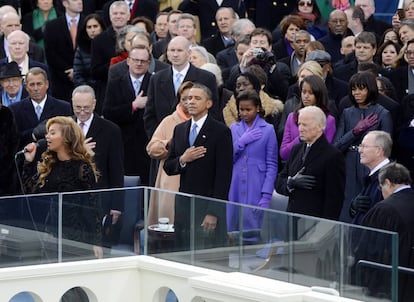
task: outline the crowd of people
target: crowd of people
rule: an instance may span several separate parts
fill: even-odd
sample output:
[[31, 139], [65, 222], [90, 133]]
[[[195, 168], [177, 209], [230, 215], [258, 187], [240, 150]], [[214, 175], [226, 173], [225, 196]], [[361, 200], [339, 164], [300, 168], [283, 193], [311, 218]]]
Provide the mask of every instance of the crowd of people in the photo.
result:
[[[18, 10], [12, 4], [0, 6], [0, 81], [1, 85], [0, 126], [0, 196], [18, 194], [123, 187], [123, 175], [139, 175], [143, 185], [228, 200], [261, 208], [269, 208], [274, 190], [289, 197], [288, 211], [350, 223], [363, 224], [365, 215], [372, 222], [382, 200], [388, 197], [377, 187], [395, 180], [380, 172], [394, 161], [402, 164], [414, 176], [414, 75], [414, 1], [406, 1], [403, 12], [395, 13], [390, 24], [375, 17], [375, 0], [333, 1], [329, 6], [313, 0], [281, 1], [179, 1], [169, 1], [169, 6], [150, 0], [101, 1], [63, 0], [36, 0], [29, 6], [24, 0]], [[254, 208], [244, 211], [241, 218], [235, 203], [226, 207], [199, 201], [195, 216], [204, 235], [197, 245], [207, 247], [223, 244], [226, 232], [238, 231], [241, 224], [246, 229], [260, 229], [264, 212]], [[178, 246], [185, 247], [189, 242], [189, 207], [185, 201], [160, 193], [150, 196], [150, 223], [157, 223], [159, 217], [166, 217], [175, 225]], [[94, 244], [94, 254], [99, 257], [99, 218], [110, 217], [115, 224], [122, 215], [124, 205], [107, 198], [101, 211], [84, 213], [76, 218], [75, 206], [66, 210], [72, 214], [67, 223], [79, 225], [78, 237]], [[24, 172], [23, 185], [17, 182], [14, 155], [24, 147], [27, 152], [17, 165]], [[47, 142], [46, 152], [36, 142], [45, 137]], [[271, 14], [261, 6], [268, 2], [275, 11]], [[92, 203], [97, 201], [91, 198], [73, 201]], [[83, 229], [89, 236], [79, 235]]]

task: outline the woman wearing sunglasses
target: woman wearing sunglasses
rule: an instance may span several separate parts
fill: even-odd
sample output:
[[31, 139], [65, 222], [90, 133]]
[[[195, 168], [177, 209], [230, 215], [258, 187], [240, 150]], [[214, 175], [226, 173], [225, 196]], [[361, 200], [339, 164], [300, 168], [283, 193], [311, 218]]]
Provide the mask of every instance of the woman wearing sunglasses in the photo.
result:
[[297, 0], [297, 6], [293, 9], [292, 14], [300, 16], [306, 24], [307, 30], [313, 37], [317, 40], [327, 34], [327, 25], [326, 21], [322, 17], [319, 8], [315, 0]]

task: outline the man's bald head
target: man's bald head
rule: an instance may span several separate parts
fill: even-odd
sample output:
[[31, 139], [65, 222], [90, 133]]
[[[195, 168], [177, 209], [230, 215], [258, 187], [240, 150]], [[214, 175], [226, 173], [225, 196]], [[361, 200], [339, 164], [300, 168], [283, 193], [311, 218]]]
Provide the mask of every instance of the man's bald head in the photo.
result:
[[168, 59], [177, 70], [180, 70], [186, 66], [189, 61], [190, 53], [190, 41], [186, 38], [182, 36], [179, 36], [172, 38], [168, 45], [167, 50], [167, 55]]
[[18, 14], [14, 12], [6, 12], [2, 17], [0, 22], [1, 30], [4, 34], [6, 38], [12, 31], [19, 30], [21, 29], [20, 18]]
[[0, 23], [1, 21], [1, 20], [4, 14], [9, 13], [7, 12], [11, 12], [17, 14], [17, 11], [16, 10], [13, 6], [9, 5], [4, 5], [0, 7]]
[[346, 33], [348, 25], [348, 20], [346, 15], [343, 11], [339, 10], [335, 10], [330, 13], [329, 17], [328, 24], [330, 31], [336, 35], [343, 35]]

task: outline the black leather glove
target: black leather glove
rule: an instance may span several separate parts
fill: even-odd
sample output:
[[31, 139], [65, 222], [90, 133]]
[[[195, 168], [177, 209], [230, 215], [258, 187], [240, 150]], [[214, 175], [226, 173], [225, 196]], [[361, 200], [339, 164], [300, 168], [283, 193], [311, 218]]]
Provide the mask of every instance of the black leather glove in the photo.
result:
[[351, 204], [350, 212], [352, 217], [354, 217], [358, 212], [361, 213], [366, 213], [369, 209], [371, 204], [371, 200], [369, 196], [359, 195], [356, 197], [355, 197]]
[[314, 176], [308, 175], [304, 175], [302, 174], [304, 169], [301, 169], [300, 171], [296, 173], [293, 177], [288, 177], [287, 182], [287, 187], [289, 191], [293, 191], [295, 189], [302, 189], [309, 190], [315, 187], [316, 183], [316, 179]]

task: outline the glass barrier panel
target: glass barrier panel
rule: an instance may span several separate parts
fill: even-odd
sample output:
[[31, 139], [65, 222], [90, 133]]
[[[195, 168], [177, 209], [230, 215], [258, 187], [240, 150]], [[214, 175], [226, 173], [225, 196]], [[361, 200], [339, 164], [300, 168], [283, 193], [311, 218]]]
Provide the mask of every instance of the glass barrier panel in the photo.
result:
[[[143, 201], [145, 188], [131, 188], [118, 189], [110, 191], [103, 191], [99, 193], [100, 200], [100, 204], [102, 208], [102, 234], [103, 246], [110, 250], [108, 257], [113, 257], [133, 255], [140, 253], [140, 232], [143, 228], [144, 223], [143, 220], [144, 214]], [[121, 210], [122, 214], [118, 217], [111, 215], [111, 210]], [[143, 252], [143, 245], [141, 245], [141, 255]]]
[[[396, 283], [398, 256], [398, 235], [395, 233], [361, 227], [334, 221], [269, 209], [265, 209], [203, 197], [162, 191], [175, 203], [174, 226], [169, 226], [174, 233], [161, 230], [158, 223], [156, 232], [149, 226], [148, 239], [148, 254], [169, 260], [227, 272], [238, 271], [307, 286], [323, 287], [335, 289], [341, 296], [358, 299], [362, 297], [364, 301], [396, 301]], [[225, 218], [226, 232], [215, 233], [202, 228], [206, 213], [218, 213], [217, 228], [224, 217], [221, 213], [225, 209], [227, 214]], [[151, 196], [160, 196], [159, 191], [151, 189]], [[380, 284], [380, 289], [373, 285]], [[164, 244], [168, 241], [168, 249]]]
[[20, 266], [47, 263], [56, 262], [58, 258], [57, 255], [57, 243], [53, 240], [52, 229], [56, 229], [57, 223], [52, 221], [50, 215], [50, 209], [52, 204], [57, 202], [60, 197], [56, 194], [26, 195], [0, 198], [0, 267]]
[[79, 192], [62, 194], [61, 202], [54, 204], [51, 210], [51, 216], [61, 222], [57, 229], [54, 232], [57, 242], [61, 237], [61, 246], [59, 243], [59, 253], [62, 261], [74, 261], [95, 259], [104, 255], [110, 255], [110, 249], [102, 248], [102, 239], [103, 219], [104, 215], [103, 206], [107, 200], [117, 197], [117, 193], [123, 195], [123, 191], [106, 192], [88, 191], [86, 192]]
[[[227, 272], [237, 271], [307, 286], [316, 286], [336, 289], [341, 296], [369, 301], [398, 301], [398, 234], [359, 226], [285, 212], [286, 198], [277, 195], [278, 202], [272, 201], [271, 209], [265, 209], [209, 198], [144, 187], [56, 194], [32, 195], [0, 198], [0, 267], [76, 260], [95, 259], [102, 252], [104, 257], [114, 257], [145, 254], [164, 259]], [[119, 217], [111, 214], [111, 209], [120, 209], [122, 213]], [[95, 247], [102, 246], [102, 250]]]

